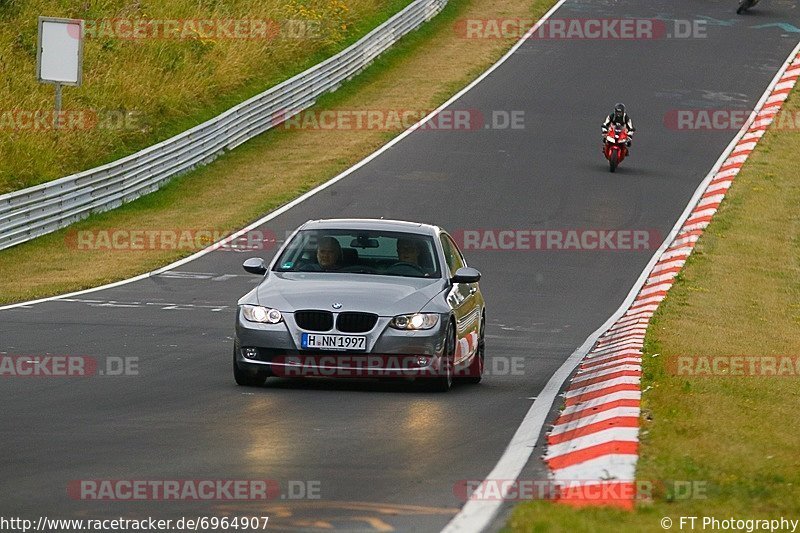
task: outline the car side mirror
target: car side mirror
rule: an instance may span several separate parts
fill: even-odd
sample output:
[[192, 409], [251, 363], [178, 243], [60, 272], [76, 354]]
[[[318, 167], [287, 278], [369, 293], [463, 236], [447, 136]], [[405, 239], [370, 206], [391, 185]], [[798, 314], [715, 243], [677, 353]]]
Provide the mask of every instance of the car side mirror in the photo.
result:
[[455, 274], [450, 280], [454, 283], [477, 283], [481, 277], [481, 273], [477, 270], [473, 268], [469, 267], [462, 267], [457, 270]]
[[244, 261], [243, 266], [244, 270], [250, 273], [258, 275], [264, 275], [267, 271], [267, 266], [262, 258], [250, 258]]

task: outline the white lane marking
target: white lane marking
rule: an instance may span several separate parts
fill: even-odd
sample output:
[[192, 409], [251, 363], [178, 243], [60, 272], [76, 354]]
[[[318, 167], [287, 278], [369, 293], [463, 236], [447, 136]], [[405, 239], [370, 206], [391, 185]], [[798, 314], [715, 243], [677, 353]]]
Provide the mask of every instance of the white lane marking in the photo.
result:
[[91, 307], [103, 307], [124, 308], [138, 308], [143, 307], [137, 303], [122, 303], [114, 301], [109, 301], [104, 303], [92, 304], [87, 304]]
[[216, 281], [227, 281], [236, 278], [246, 278], [256, 280], [261, 280], [252, 275], [234, 274], [206, 273], [198, 272], [172, 271], [168, 271], [157, 274], [157, 277], [171, 279], [207, 280]]
[[[673, 242], [673, 236], [678, 234], [707, 187], [730, 153], [749, 128], [753, 120], [752, 114], [723, 152], [697, 188], [662, 245], [655, 252], [620, 306], [603, 325], [590, 335], [582, 345], [575, 350], [551, 377], [521, 422], [511, 441], [496, 465], [483, 482], [488, 484], [497, 479], [516, 479], [528, 461], [540, 434], [548, 413], [563, 384], [594, 344], [596, 340], [624, 315], [649, 277], [650, 271], [663, 253]], [[488, 526], [503, 504], [507, 492], [492, 501], [469, 499], [459, 513], [448, 523], [442, 532], [481, 532]], [[800, 49], [799, 42], [767, 87], [754, 109], [760, 109], [776, 84]], [[562, 4], [563, 0], [544, 16], [543, 21]]]
[[162, 310], [180, 310], [189, 311], [195, 309], [206, 309], [215, 312], [222, 311], [231, 307], [227, 305], [199, 304], [164, 302], [149, 302], [127, 301], [105, 300], [96, 300], [72, 298], [62, 298], [57, 301], [63, 302], [84, 304], [91, 307], [110, 308], [147, 308], [148, 306]]

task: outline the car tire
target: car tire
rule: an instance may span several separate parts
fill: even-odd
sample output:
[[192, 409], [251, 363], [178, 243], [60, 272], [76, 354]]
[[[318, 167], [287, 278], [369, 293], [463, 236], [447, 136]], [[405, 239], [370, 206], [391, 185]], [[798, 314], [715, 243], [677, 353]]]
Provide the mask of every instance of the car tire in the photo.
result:
[[485, 315], [481, 320], [477, 351], [469, 367], [468, 374], [463, 380], [464, 383], [477, 384], [481, 382], [484, 369], [485, 359]]
[[239, 366], [237, 360], [237, 354], [239, 351], [239, 343], [235, 341], [233, 353], [233, 369], [234, 379], [238, 386], [256, 387], [264, 385], [265, 382], [269, 374], [268, 371], [254, 371], [242, 369]]
[[450, 322], [447, 329], [446, 336], [446, 343], [444, 348], [443, 359], [437, 375], [432, 378], [431, 389], [436, 392], [445, 392], [449, 391], [453, 383], [453, 364], [455, 357], [455, 347], [456, 343], [455, 336], [455, 329], [452, 322]]

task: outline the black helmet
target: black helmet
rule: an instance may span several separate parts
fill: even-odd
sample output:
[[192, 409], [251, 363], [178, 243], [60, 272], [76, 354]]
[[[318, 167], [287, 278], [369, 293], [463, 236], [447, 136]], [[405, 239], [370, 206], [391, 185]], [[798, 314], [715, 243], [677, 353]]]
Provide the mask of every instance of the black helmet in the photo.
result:
[[624, 116], [626, 111], [625, 105], [622, 103], [617, 103], [614, 108], [614, 116], [620, 118]]

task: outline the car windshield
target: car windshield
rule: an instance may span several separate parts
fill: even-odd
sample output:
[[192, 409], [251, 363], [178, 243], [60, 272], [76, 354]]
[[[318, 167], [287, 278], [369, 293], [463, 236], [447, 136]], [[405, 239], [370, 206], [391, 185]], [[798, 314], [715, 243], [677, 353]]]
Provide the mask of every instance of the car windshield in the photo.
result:
[[439, 278], [440, 274], [439, 264], [432, 237], [419, 234], [373, 230], [331, 230], [304, 230], [297, 233], [276, 262], [273, 270], [280, 272], [333, 272], [415, 277]]

